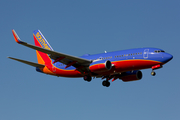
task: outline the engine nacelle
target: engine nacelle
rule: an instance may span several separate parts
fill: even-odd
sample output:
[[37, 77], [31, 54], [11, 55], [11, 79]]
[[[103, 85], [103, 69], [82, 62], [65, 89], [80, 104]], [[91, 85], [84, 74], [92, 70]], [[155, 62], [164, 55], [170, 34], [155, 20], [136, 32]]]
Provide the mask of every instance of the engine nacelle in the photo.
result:
[[138, 70], [136, 71], [131, 72], [133, 71], [131, 71], [125, 72], [121, 78], [119, 79], [122, 79], [123, 82], [126, 82], [140, 80], [142, 77], [142, 72]]
[[91, 63], [89, 67], [90, 71], [96, 73], [100, 73], [105, 72], [111, 70], [112, 66], [111, 62], [108, 60], [102, 60], [98, 61]]

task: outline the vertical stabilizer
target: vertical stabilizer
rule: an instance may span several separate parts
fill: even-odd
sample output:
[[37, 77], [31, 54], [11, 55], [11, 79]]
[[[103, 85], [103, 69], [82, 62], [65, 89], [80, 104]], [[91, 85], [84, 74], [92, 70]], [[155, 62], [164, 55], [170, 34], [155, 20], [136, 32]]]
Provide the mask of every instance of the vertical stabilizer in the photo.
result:
[[[33, 30], [33, 35], [35, 44], [36, 46], [41, 47], [46, 49], [54, 51], [53, 50], [53, 49], [43, 35], [40, 31], [41, 30], [35, 30], [34, 32]], [[41, 52], [36, 50], [37, 58], [39, 64], [44, 64], [44, 65], [48, 63], [51, 63], [52, 62], [48, 54]]]
[[39, 42], [41, 46], [38, 47], [40, 47], [54, 51], [53, 50], [53, 49], [43, 35], [40, 31], [41, 30], [37, 30], [33, 31], [34, 36], [38, 42]]

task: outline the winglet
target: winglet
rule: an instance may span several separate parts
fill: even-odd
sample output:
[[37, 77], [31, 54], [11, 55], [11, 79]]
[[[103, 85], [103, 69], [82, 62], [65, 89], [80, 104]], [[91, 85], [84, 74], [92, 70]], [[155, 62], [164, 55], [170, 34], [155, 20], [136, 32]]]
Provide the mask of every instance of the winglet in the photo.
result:
[[23, 43], [20, 39], [18, 35], [17, 34], [14, 29], [12, 31], [14, 38], [17, 43]]

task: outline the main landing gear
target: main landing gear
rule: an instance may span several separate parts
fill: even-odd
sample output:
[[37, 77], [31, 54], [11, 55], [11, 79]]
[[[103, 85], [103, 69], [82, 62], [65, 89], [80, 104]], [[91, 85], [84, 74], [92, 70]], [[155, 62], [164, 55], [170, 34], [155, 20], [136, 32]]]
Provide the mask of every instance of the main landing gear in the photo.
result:
[[84, 78], [84, 80], [90, 82], [92, 79], [92, 77], [88, 75], [85, 75]]
[[110, 86], [110, 82], [107, 80], [109, 79], [105, 80], [102, 82], [102, 84], [103, 86], [108, 87]]
[[[105, 78], [107, 79], [103, 81], [102, 84], [103, 86], [108, 87], [110, 86], [110, 82], [109, 81], [108, 82], [109, 78]], [[92, 79], [92, 77], [88, 75], [86, 75], [83, 77], [85, 81], [90, 82]]]

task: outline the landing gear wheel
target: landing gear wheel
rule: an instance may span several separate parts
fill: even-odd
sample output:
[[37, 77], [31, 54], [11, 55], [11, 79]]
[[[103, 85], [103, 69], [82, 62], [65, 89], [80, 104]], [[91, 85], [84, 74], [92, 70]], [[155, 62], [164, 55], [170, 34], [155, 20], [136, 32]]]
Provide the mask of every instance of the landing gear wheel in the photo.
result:
[[110, 82], [106, 80], [102, 82], [102, 85], [108, 87], [110, 86]]
[[103, 81], [102, 84], [104, 86], [106, 86], [106, 81]]
[[155, 76], [156, 74], [153, 70], [151, 73], [152, 76]]
[[84, 75], [84, 80], [90, 82], [92, 79], [92, 77], [87, 75], [85, 77]]
[[93, 79], [92, 78], [90, 75], [86, 81], [89, 82]]
[[108, 80], [106, 86], [107, 87], [111, 86], [110, 85], [110, 82]]

